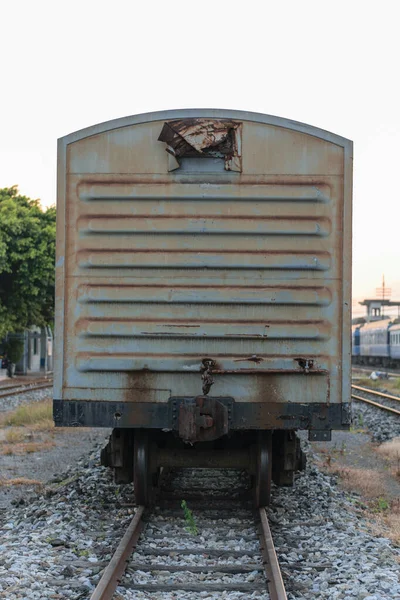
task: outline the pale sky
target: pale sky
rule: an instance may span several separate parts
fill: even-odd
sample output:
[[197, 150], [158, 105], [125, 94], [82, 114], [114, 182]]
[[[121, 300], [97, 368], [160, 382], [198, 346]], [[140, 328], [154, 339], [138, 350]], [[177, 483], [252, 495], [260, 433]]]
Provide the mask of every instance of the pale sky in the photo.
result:
[[[400, 272], [398, 266], [398, 234], [400, 222], [399, 192], [395, 178], [399, 173], [400, 107], [398, 2], [385, 0], [379, 2], [343, 0], [253, 1], [132, 1], [70, 0], [66, 2], [0, 0], [0, 187], [18, 184], [21, 192], [33, 198], [40, 198], [45, 207], [56, 202], [56, 138], [93, 124], [137, 113], [176, 108], [227, 108], [260, 112], [301, 121], [354, 140], [354, 201], [353, 290], [354, 300], [374, 296], [384, 274], [393, 299], [400, 299]], [[354, 314], [364, 314], [361, 306]]]

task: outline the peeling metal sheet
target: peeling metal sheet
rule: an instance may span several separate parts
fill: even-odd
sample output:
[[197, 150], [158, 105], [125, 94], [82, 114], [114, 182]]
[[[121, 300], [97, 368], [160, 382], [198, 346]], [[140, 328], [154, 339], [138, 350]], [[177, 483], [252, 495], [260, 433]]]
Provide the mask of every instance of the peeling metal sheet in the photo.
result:
[[241, 156], [241, 123], [226, 119], [195, 119], [191, 118], [166, 122], [163, 127], [158, 140], [167, 144], [166, 151], [177, 160], [176, 168], [180, 167], [178, 159], [182, 157], [206, 157], [223, 158], [225, 162], [225, 170], [230, 171], [242, 171]]

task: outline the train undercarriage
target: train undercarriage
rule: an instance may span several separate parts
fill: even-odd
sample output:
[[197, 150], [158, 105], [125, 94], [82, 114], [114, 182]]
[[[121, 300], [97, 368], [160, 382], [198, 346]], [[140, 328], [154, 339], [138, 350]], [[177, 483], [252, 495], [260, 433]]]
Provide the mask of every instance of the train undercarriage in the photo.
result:
[[212, 397], [203, 395], [194, 397], [171, 397], [168, 403], [80, 401], [53, 400], [55, 425], [68, 426], [108, 427], [113, 430], [109, 442], [102, 452], [101, 459], [102, 465], [114, 468], [116, 483], [127, 483], [134, 481], [136, 503], [145, 505], [152, 504], [157, 479], [162, 468], [228, 468], [245, 470], [251, 475], [255, 506], [269, 505], [272, 480], [279, 486], [292, 486], [295, 472], [305, 467], [305, 460], [296, 431], [307, 430], [309, 441], [330, 441], [332, 429], [349, 429], [351, 416], [349, 404], [320, 402], [309, 403], [239, 402], [230, 397]]
[[352, 356], [352, 365], [355, 365], [371, 367], [396, 368], [400, 368], [400, 359], [396, 359], [391, 357], [371, 356]]
[[255, 506], [269, 505], [272, 480], [279, 486], [293, 486], [294, 473], [305, 468], [305, 460], [296, 431], [307, 430], [309, 441], [330, 441], [332, 429], [349, 429], [351, 416], [349, 404], [320, 402], [309, 403], [239, 402], [230, 397], [212, 397], [205, 395], [193, 397], [171, 397], [168, 403], [80, 401], [53, 400], [55, 425], [67, 426], [110, 427], [112, 431], [109, 442], [102, 452], [101, 459], [102, 465], [114, 468], [116, 483], [134, 482], [136, 503], [147, 505], [152, 503], [157, 480], [162, 468], [225, 468], [245, 470], [251, 475]]
[[270, 504], [271, 481], [281, 486], [293, 486], [294, 472], [305, 468], [306, 458], [295, 431], [289, 430], [232, 432], [215, 440], [190, 443], [186, 443], [174, 432], [167, 432], [151, 429], [129, 429], [115, 428], [106, 447], [101, 452], [101, 463], [114, 469], [116, 483], [125, 483], [134, 482], [135, 496], [137, 504], [150, 505], [154, 499], [154, 493], [161, 468], [191, 467], [196, 468], [228, 468], [245, 470], [251, 475], [255, 506], [264, 506]]

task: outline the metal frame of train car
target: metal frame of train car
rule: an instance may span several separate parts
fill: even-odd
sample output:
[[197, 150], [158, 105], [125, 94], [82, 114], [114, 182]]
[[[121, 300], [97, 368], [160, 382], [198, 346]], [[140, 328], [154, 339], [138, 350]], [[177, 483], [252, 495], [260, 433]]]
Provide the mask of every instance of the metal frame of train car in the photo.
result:
[[330, 430], [350, 427], [350, 332], [352, 141], [305, 124], [267, 115], [229, 110], [189, 109], [138, 115], [96, 125], [58, 140], [58, 186], [54, 418], [57, 426], [97, 426], [114, 428], [109, 445], [103, 453], [103, 462], [113, 466], [120, 480], [134, 477], [137, 500], [148, 503], [159, 466], [183, 464], [247, 466], [254, 474], [257, 505], [268, 503], [271, 475], [279, 483], [289, 484], [301, 458], [294, 430], [307, 429], [311, 440], [330, 439]]

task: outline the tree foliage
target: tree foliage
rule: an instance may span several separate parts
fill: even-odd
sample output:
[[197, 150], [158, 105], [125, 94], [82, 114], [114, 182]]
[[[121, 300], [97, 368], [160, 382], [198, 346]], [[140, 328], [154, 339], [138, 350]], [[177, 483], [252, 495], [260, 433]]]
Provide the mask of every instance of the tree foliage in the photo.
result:
[[0, 189], [0, 339], [8, 332], [19, 331], [32, 325], [43, 326], [52, 322], [54, 314], [55, 231], [56, 211], [55, 206], [43, 211], [38, 200], [32, 200], [18, 193], [18, 187]]

